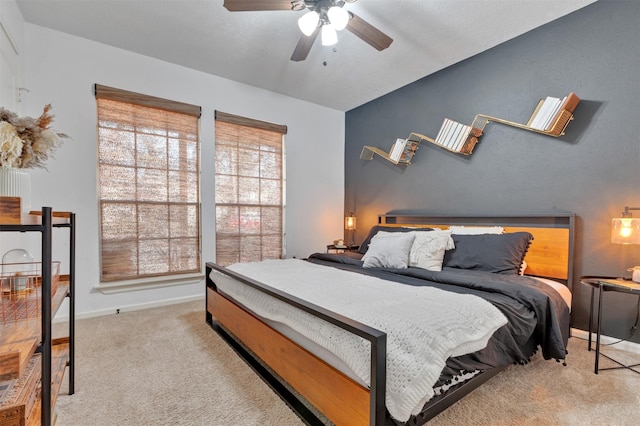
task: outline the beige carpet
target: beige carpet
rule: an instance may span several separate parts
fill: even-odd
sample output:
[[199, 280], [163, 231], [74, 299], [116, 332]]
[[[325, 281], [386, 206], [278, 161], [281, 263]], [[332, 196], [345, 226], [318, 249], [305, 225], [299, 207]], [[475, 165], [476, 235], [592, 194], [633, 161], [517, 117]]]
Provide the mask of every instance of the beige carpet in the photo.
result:
[[[65, 382], [56, 406], [57, 425], [268, 425], [283, 426], [303, 424], [272, 391], [205, 322], [204, 301], [200, 301], [77, 321], [77, 347], [76, 394], [66, 396], [67, 386]], [[511, 367], [432, 420], [431, 425], [640, 425], [640, 375], [626, 370], [603, 371], [598, 375], [593, 374], [593, 352], [586, 351], [586, 342], [572, 337], [569, 347], [568, 366], [536, 357], [529, 365]], [[640, 355], [620, 353], [620, 357], [627, 356], [629, 361], [640, 362]], [[601, 367], [614, 365], [609, 361], [602, 359]]]

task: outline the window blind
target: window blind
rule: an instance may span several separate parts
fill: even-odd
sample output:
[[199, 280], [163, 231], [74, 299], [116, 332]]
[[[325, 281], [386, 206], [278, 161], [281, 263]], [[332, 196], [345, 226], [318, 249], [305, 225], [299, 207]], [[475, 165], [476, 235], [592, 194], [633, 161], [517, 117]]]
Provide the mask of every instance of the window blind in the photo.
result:
[[98, 169], [100, 221], [101, 281], [105, 282], [201, 272], [200, 252], [199, 145], [198, 119], [200, 114], [200, 107], [96, 85], [98, 125]]
[[216, 214], [216, 263], [226, 265], [238, 262], [246, 262], [280, 258], [284, 255], [283, 234], [283, 222], [285, 201], [283, 163], [284, 165], [283, 136], [286, 132], [286, 126], [268, 123], [216, 111], [215, 130], [216, 135], [215, 188]]

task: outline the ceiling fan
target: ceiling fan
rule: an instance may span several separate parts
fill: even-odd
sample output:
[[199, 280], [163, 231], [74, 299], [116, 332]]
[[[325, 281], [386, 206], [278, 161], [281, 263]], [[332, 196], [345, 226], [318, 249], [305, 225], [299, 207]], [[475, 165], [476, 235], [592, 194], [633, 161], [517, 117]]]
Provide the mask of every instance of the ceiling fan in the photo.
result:
[[337, 36], [336, 32], [345, 28], [370, 45], [380, 51], [386, 49], [394, 40], [351, 12], [342, 8], [345, 3], [352, 3], [357, 0], [224, 0], [223, 6], [231, 12], [244, 11], [262, 11], [285, 10], [301, 11], [307, 8], [308, 12], [298, 19], [298, 24], [302, 33], [291, 57], [292, 62], [305, 60], [313, 44], [320, 32], [323, 45], [328, 46], [337, 43]]

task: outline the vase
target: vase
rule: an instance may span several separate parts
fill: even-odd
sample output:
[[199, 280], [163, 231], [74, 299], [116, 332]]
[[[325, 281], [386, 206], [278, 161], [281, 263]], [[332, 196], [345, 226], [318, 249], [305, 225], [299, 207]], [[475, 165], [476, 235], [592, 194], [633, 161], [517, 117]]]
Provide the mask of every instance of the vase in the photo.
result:
[[10, 167], [0, 167], [0, 196], [21, 197], [21, 207], [23, 213], [29, 213], [31, 209], [31, 184], [30, 175], [22, 169]]

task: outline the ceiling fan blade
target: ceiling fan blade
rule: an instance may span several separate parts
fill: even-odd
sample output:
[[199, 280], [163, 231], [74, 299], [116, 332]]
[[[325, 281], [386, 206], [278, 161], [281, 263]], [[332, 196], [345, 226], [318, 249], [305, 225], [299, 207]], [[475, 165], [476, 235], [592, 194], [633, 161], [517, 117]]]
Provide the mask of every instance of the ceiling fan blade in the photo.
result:
[[258, 11], [281, 10], [293, 10], [293, 5], [291, 0], [224, 0], [223, 6], [228, 10], [232, 12], [239, 11]]
[[314, 32], [310, 36], [306, 36], [302, 34], [297, 44], [291, 57], [291, 61], [302, 61], [306, 59], [311, 48], [321, 30], [321, 26], [318, 26]]
[[375, 48], [380, 51], [386, 49], [394, 40], [364, 20], [351, 12], [349, 12], [351, 18], [348, 23], [346, 28], [351, 32]]

